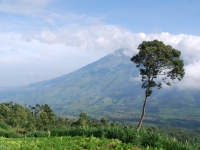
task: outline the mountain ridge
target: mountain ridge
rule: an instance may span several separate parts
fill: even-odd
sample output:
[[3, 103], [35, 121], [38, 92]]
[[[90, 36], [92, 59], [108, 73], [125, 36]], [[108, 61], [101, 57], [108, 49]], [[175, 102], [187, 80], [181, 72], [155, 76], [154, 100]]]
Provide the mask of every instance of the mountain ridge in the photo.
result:
[[[121, 116], [131, 118], [138, 117], [141, 111], [143, 102], [142, 101], [144, 97], [144, 89], [141, 88], [141, 82], [132, 80], [133, 78], [137, 78], [139, 73], [138, 69], [128, 56], [124, 55], [124, 49], [120, 49], [100, 59], [77, 70], [65, 75], [52, 79], [31, 84], [11, 90], [0, 90], [0, 102], [11, 101], [18, 102], [22, 104], [33, 105], [37, 103], [43, 104], [46, 103], [50, 105], [57, 114], [64, 116], [72, 115], [76, 116], [81, 112], [85, 112], [92, 116], [96, 116], [117, 117]], [[153, 89], [153, 93], [147, 105], [147, 115], [153, 117], [160, 118], [158, 117], [173, 118], [184, 118], [190, 116], [192, 112], [195, 119], [198, 119], [198, 113], [200, 113], [198, 109], [200, 106], [200, 95], [198, 90], [196, 91], [181, 90], [176, 88], [172, 85], [169, 89], [163, 88], [161, 90]]]

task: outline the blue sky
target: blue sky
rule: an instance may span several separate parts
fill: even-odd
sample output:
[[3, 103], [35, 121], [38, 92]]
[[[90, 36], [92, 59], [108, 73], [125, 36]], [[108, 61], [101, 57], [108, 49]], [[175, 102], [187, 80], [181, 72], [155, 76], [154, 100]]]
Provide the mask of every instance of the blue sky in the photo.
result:
[[133, 56], [137, 51], [137, 46], [144, 40], [149, 40], [158, 39], [178, 49], [182, 52], [182, 56], [186, 64], [185, 68], [186, 75], [182, 85], [189, 88], [200, 88], [198, 84], [200, 71], [200, 16], [200, 0], [124, 0], [68, 0], [36, 0], [32, 1], [28, 0], [0, 0], [0, 68], [1, 72], [0, 77], [0, 87], [11, 86], [25, 85], [30, 83], [49, 79], [66, 74], [90, 63], [121, 47], [128, 48]]
[[66, 1], [63, 3], [58, 4], [58, 8], [61, 8], [62, 13], [63, 9], [74, 13], [81, 14], [87, 14], [87, 15], [102, 18], [102, 22], [106, 24], [112, 24], [127, 28], [133, 32], [143, 32], [148, 33], [163, 32], [169, 32], [173, 34], [177, 34], [182, 33], [198, 35], [200, 34], [200, 31], [197, 30], [200, 24], [200, 19], [198, 19], [200, 12], [199, 5], [200, 7], [200, 1], [196, 0], [197, 1], [171, 0], [166, 1], [162, 0], [128, 0], [124, 1], [120, 0], [110, 0], [112, 1], [100, 0], [95, 1], [93, 0], [85, 0], [81, 1], [75, 0], [73, 1]]

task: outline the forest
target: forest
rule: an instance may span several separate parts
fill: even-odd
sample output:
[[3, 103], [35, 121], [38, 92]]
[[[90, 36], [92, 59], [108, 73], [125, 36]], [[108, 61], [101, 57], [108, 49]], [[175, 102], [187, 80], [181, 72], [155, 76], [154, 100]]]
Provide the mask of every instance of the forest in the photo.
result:
[[[128, 149], [132, 148], [147, 149], [154, 149], [158, 148], [163, 149], [200, 149], [199, 145], [200, 141], [200, 129], [190, 129], [178, 127], [174, 127], [166, 125], [145, 124], [140, 131], [137, 131], [135, 123], [124, 123], [119, 121], [113, 120], [108, 120], [104, 118], [98, 119], [91, 118], [85, 113], [80, 114], [79, 118], [75, 119], [71, 119], [58, 117], [54, 114], [53, 110], [46, 104], [43, 105], [37, 104], [34, 106], [23, 106], [19, 104], [11, 102], [5, 103], [0, 103], [0, 125], [1, 147], [6, 147], [12, 149], [12, 145], [15, 149], [29, 149], [31, 145], [27, 144], [23, 145], [22, 143], [35, 143], [35, 149], [40, 149], [42, 143], [50, 148], [54, 147], [54, 149], [65, 149], [66, 145], [65, 144], [59, 148], [59, 146], [54, 145], [55, 141], [63, 139], [68, 140], [72, 142], [74, 146], [79, 146], [80, 149], [97, 149], [98, 146], [100, 150], [101, 149], [105, 149], [105, 145], [109, 149]], [[75, 139], [79, 139], [86, 145], [79, 143], [75, 143]], [[45, 141], [48, 143], [42, 142], [37, 143], [34, 138], [35, 138], [39, 141]], [[94, 141], [93, 145], [90, 145], [91, 141], [90, 140]], [[16, 148], [17, 143], [22, 145]], [[68, 149], [73, 149], [73, 145], [71, 148], [69, 147]], [[111, 141], [112, 145], [109, 144]], [[13, 145], [9, 143], [13, 143]]]

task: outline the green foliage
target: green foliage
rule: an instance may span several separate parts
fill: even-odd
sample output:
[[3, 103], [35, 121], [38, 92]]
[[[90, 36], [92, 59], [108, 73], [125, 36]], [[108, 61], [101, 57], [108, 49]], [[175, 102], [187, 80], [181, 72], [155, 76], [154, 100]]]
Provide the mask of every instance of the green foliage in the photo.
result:
[[26, 135], [26, 137], [48, 137], [49, 136], [48, 132], [40, 131], [30, 131], [32, 132], [28, 132]]
[[72, 123], [72, 125], [79, 126], [87, 126], [89, 123], [90, 122], [88, 117], [86, 113], [81, 113], [79, 118], [76, 122]]
[[45, 149], [52, 149], [61, 150], [65, 149], [72, 150], [78, 149], [76, 150], [91, 149], [97, 149], [101, 150], [112, 149], [133, 149], [135, 146], [131, 144], [125, 144], [120, 141], [116, 139], [107, 139], [103, 138], [101, 139], [93, 137], [94, 136], [88, 137], [81, 137], [77, 136], [73, 137], [67, 136], [63, 136], [65, 137], [61, 137], [41, 138], [31, 138], [11, 139], [0, 138], [1, 142], [4, 146], [4, 148], [20, 150], [32, 149], [36, 150]]
[[18, 133], [11, 131], [0, 131], [0, 137], [13, 138], [17, 138], [21, 137]]
[[200, 131], [197, 130], [199, 129], [188, 129], [179, 127], [171, 126], [158, 126], [157, 128], [157, 132], [163, 133], [168, 135], [168, 136], [176, 138], [176, 140], [181, 142], [183, 143], [188, 142], [193, 143], [195, 144], [200, 143]]
[[9, 130], [10, 130], [10, 129], [9, 125], [3, 122], [0, 122], [0, 129]]
[[[23, 128], [30, 131], [39, 130], [45, 131], [50, 130], [56, 127], [56, 122], [58, 119], [51, 109], [47, 104], [43, 105], [36, 104], [36, 107], [30, 106], [27, 108], [26, 106], [22, 106], [18, 104], [11, 102], [8, 103], [4, 103], [0, 104], [0, 117], [1, 121], [5, 123], [5, 124], [1, 123], [0, 121], [0, 127], [7, 128], [6, 125], [6, 124], [18, 129]], [[59, 122], [60, 124], [62, 123], [64, 124], [65, 123], [64, 119], [63, 122]]]
[[[145, 134], [143, 133], [137, 136], [142, 145], [138, 146], [132, 143], [124, 143], [121, 141], [117, 139], [97, 138], [93, 136], [88, 137], [78, 136], [71, 137], [71, 136], [50, 137], [36, 138], [10, 138], [8, 139], [1, 137], [0, 140], [1, 141], [0, 146], [9, 149], [21, 150], [32, 149], [38, 150], [41, 149], [53, 149], [60, 150], [67, 149], [71, 150], [78, 149], [82, 150], [83, 149], [97, 149], [101, 150], [112, 149], [124, 149], [129, 150], [127, 149], [144, 150], [165, 150], [163, 149], [172, 150], [194, 150], [199, 148], [197, 146], [189, 145], [190, 144], [185, 145], [181, 143], [176, 142], [172, 139], [163, 139], [158, 135], [151, 135], [148, 137], [144, 137], [142, 134]], [[153, 140], [147, 141], [149, 140], [145, 139], [150, 137], [153, 137]], [[144, 141], [140, 141], [141, 139]]]
[[[173, 49], [170, 45], [166, 45], [161, 41], [155, 40], [153, 41], [144, 41], [138, 46], [139, 52], [139, 53], [131, 58], [131, 62], [132, 60], [140, 70], [140, 73], [142, 77], [142, 83], [143, 81], [142, 88], [148, 89], [146, 88], [150, 87], [148, 88], [156, 87], [161, 88], [162, 82], [160, 81], [155, 82], [154, 78], [158, 78], [159, 75], [165, 84], [170, 85], [170, 83], [167, 79], [169, 78], [173, 80], [177, 79], [180, 80], [182, 79], [185, 73], [184, 70], [183, 66], [184, 66], [183, 60], [180, 59], [181, 52], [175, 49]], [[147, 96], [151, 96], [151, 90], [149, 90]]]
[[151, 129], [146, 129], [138, 131], [134, 128], [118, 126], [102, 126], [100, 127], [72, 127], [66, 130], [55, 130], [51, 132], [52, 137], [53, 136], [84, 136], [89, 137], [94, 136], [99, 138], [118, 139], [124, 143], [131, 143], [132, 145], [145, 147], [145, 148], [149, 147], [154, 148], [161, 148], [169, 150], [179, 149], [182, 150], [187, 150], [194, 149], [195, 145], [190, 144], [189, 142], [185, 142], [183, 143], [176, 139], [160, 132], [154, 131]]

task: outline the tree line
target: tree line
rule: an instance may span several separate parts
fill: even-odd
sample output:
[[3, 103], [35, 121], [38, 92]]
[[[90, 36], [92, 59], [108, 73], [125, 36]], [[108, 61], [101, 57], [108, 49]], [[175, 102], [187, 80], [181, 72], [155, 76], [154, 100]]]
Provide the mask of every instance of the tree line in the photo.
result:
[[99, 120], [91, 120], [86, 113], [81, 113], [78, 119], [77, 120], [73, 119], [64, 118], [58, 117], [53, 113], [53, 111], [48, 104], [44, 104], [44, 105], [37, 104], [34, 106], [28, 105], [30, 106], [23, 106], [19, 104], [15, 103], [11, 102], [1, 103], [0, 106], [0, 122], [4, 122], [5, 123], [13, 128], [19, 129], [23, 129], [29, 131], [33, 131], [37, 130], [42, 131], [49, 131], [53, 130], [57, 128], [62, 129], [64, 129], [71, 126], [97, 126], [108, 125], [109, 121], [103, 118]]

